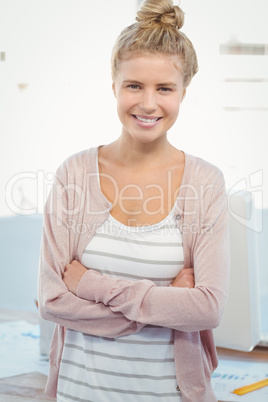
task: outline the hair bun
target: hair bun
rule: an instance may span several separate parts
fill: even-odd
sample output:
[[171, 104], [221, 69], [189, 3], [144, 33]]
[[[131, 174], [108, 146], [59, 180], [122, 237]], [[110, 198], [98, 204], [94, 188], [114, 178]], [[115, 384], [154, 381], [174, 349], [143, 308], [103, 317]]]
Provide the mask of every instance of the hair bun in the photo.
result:
[[184, 14], [179, 6], [174, 6], [172, 1], [168, 0], [145, 0], [145, 1], [140, 10], [137, 14], [136, 21], [145, 27], [149, 27], [156, 24], [166, 26], [171, 26], [178, 29], [182, 28], [184, 21]]

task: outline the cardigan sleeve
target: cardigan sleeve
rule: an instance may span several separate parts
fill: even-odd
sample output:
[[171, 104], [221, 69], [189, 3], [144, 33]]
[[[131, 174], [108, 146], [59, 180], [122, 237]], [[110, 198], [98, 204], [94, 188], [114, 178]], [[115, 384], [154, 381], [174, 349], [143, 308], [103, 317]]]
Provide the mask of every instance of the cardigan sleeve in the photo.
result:
[[67, 168], [64, 164], [58, 169], [54, 184], [47, 201], [44, 213], [44, 220], [39, 265], [38, 294], [40, 315], [45, 319], [49, 320], [71, 329], [93, 335], [109, 337], [117, 337], [137, 332], [144, 326], [134, 321], [129, 319], [120, 312], [112, 311], [110, 307], [103, 304], [82, 299], [69, 292], [62, 279], [62, 274], [66, 265], [73, 260], [76, 250], [78, 234], [68, 228], [68, 220], [81, 222], [84, 209], [83, 205], [84, 199], [82, 186], [75, 185], [73, 180]]
[[[183, 236], [183, 242], [188, 243], [195, 274], [195, 288], [158, 287], [152, 282], [148, 280], [134, 282], [109, 277], [90, 270], [83, 275], [77, 290], [77, 295], [82, 298], [95, 301], [110, 307], [112, 311], [123, 313], [128, 319], [147, 324], [169, 327], [181, 331], [198, 331], [215, 328], [219, 325], [227, 297], [229, 281], [229, 240], [227, 199], [223, 177], [221, 172], [217, 171], [216, 178], [214, 173], [213, 185], [207, 186], [207, 190], [195, 203], [192, 223], [196, 223], [195, 218], [199, 217], [197, 233], [191, 233], [191, 225], [187, 226], [188, 233]], [[192, 227], [192, 231], [196, 231], [196, 224]]]

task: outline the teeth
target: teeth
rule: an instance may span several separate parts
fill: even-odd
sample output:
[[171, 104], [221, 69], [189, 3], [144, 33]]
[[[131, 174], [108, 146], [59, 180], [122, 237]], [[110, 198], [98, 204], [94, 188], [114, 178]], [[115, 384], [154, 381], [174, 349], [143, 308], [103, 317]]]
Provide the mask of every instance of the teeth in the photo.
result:
[[150, 123], [154, 122], [158, 120], [158, 118], [151, 119], [147, 119], [139, 117], [140, 116], [135, 115], [135, 117], [139, 120], [143, 122]]

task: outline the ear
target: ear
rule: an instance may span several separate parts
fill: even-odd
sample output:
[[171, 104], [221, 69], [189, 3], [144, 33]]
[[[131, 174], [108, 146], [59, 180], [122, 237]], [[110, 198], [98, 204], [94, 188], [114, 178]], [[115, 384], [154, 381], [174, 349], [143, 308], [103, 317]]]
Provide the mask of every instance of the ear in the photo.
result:
[[112, 85], [112, 89], [115, 97], [116, 97], [116, 93], [115, 82], [113, 81]]

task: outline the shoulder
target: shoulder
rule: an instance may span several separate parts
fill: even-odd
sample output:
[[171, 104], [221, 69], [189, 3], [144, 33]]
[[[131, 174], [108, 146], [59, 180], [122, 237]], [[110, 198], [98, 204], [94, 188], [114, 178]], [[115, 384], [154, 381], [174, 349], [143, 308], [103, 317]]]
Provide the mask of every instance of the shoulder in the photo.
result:
[[185, 182], [188, 184], [198, 184], [200, 185], [209, 183], [212, 184], [219, 183], [224, 184], [224, 177], [222, 172], [220, 168], [213, 164], [199, 157], [185, 153]]
[[181, 192], [181, 210], [184, 211], [184, 222], [197, 224], [201, 227], [206, 220], [210, 220], [210, 225], [214, 223], [221, 214], [226, 218], [227, 212], [227, 196], [224, 177], [222, 171], [215, 165], [201, 158], [192, 155], [186, 154], [185, 159], [184, 185]]
[[63, 167], [68, 170], [77, 169], [85, 169], [90, 171], [94, 168], [96, 167], [96, 160], [98, 149], [97, 147], [93, 147], [95, 148], [91, 148], [81, 151], [70, 156], [60, 165], [59, 169]]
[[75, 182], [83, 180], [85, 175], [91, 172], [96, 174], [97, 163], [96, 165], [97, 159], [97, 154], [98, 148], [94, 147], [81, 151], [70, 156], [66, 159], [63, 162], [58, 168], [56, 172], [56, 176], [60, 181], [67, 182]]

